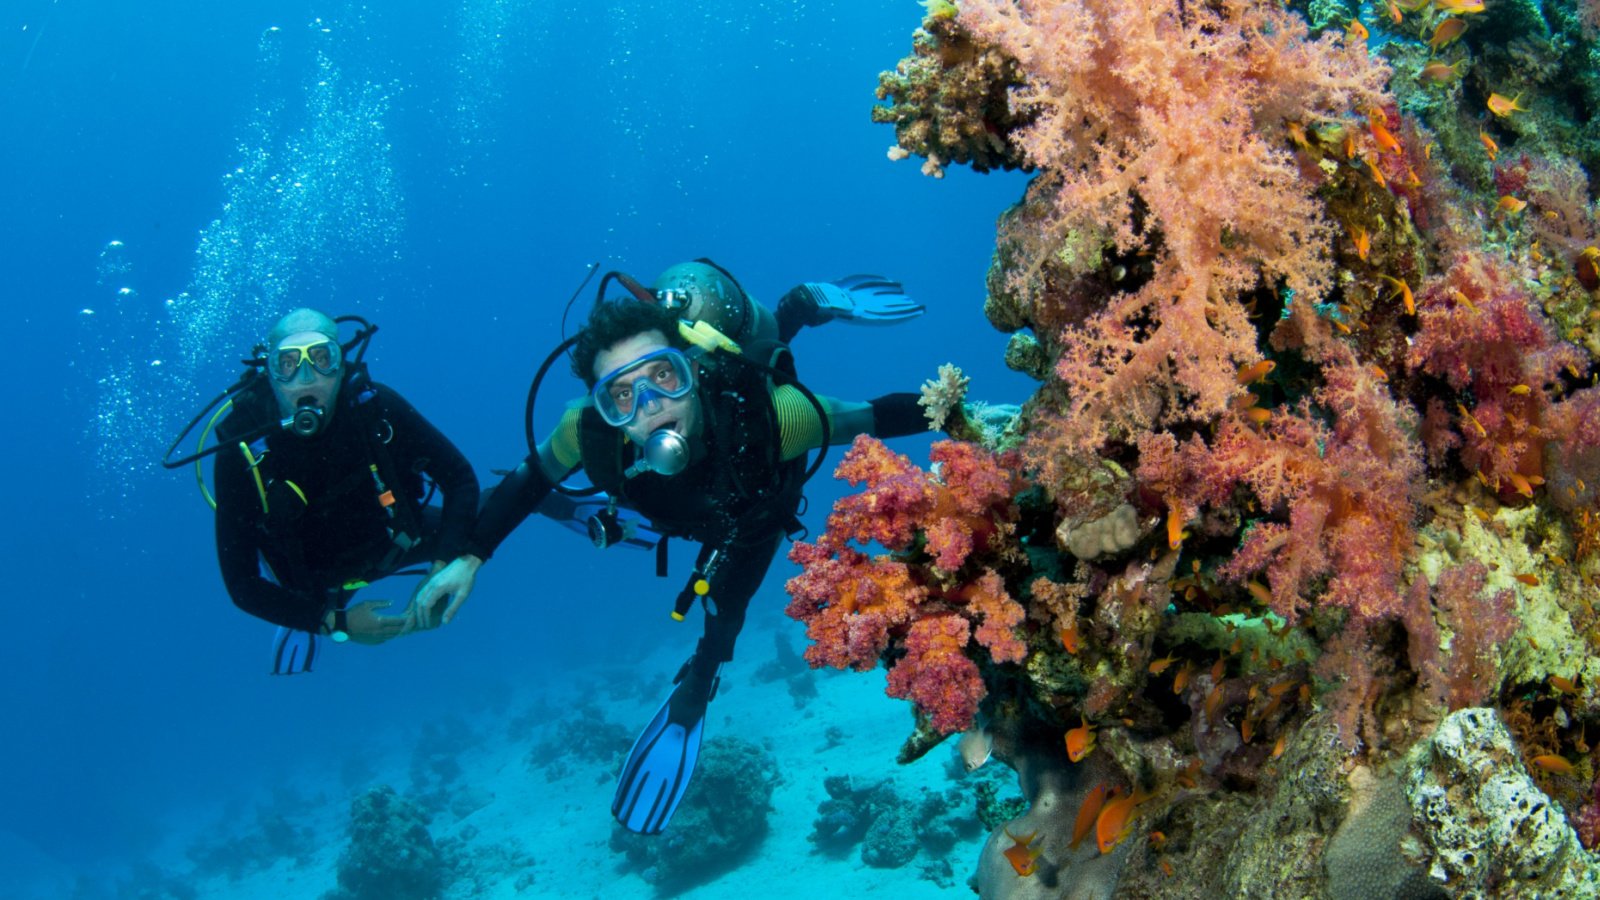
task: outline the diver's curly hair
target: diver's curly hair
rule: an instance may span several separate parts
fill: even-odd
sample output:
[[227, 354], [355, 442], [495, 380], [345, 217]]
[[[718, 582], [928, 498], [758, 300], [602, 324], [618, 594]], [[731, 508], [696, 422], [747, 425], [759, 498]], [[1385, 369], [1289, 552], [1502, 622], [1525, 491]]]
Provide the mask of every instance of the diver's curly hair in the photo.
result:
[[662, 333], [670, 346], [684, 350], [689, 346], [678, 331], [678, 315], [660, 306], [631, 298], [602, 301], [593, 308], [575, 346], [572, 357], [573, 373], [592, 389], [597, 381], [593, 363], [600, 352], [622, 340], [652, 330]]

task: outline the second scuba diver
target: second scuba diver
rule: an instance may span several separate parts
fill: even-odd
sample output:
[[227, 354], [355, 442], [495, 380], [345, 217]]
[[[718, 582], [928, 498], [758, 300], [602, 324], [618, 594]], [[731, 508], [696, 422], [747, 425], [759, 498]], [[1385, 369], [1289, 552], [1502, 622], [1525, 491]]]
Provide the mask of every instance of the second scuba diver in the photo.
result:
[[[566, 412], [557, 427], [491, 494], [473, 532], [472, 552], [438, 572], [415, 595], [419, 621], [432, 622], [431, 608], [445, 596], [471, 589], [478, 567], [525, 517], [578, 468], [615, 501], [644, 515], [661, 535], [691, 539], [701, 545], [693, 576], [678, 598], [674, 616], [681, 619], [698, 599], [706, 611], [704, 634], [674, 680], [676, 687], [632, 748], [614, 795], [612, 814], [630, 831], [652, 835], [664, 829], [683, 796], [695, 767], [707, 705], [715, 693], [720, 666], [730, 659], [747, 610], [786, 536], [797, 531], [803, 484], [822, 459], [808, 469], [805, 454], [867, 434], [882, 438], [921, 433], [927, 426], [916, 393], [891, 394], [863, 403], [816, 396], [799, 384], [786, 342], [802, 327], [837, 319], [887, 325], [920, 314], [923, 308], [905, 297], [898, 284], [873, 276], [801, 285], [784, 296], [776, 316], [749, 297], [731, 275], [706, 259], [669, 268], [650, 289], [617, 272], [602, 280], [599, 299], [581, 333], [559, 346], [546, 365], [573, 344], [572, 369], [591, 391], [587, 402]], [[620, 536], [612, 519], [591, 523], [597, 546]], [[607, 283], [615, 277], [631, 294], [619, 300], [603, 299]]]
[[[215, 493], [217, 555], [223, 581], [234, 603], [245, 612], [281, 626], [274, 644], [274, 673], [309, 671], [315, 653], [316, 635], [374, 645], [405, 632], [410, 615], [383, 615], [384, 600], [348, 604], [356, 589], [410, 565], [431, 563], [435, 572], [464, 552], [478, 503], [479, 485], [471, 467], [454, 445], [395, 391], [368, 379], [359, 353], [375, 329], [368, 325], [347, 346], [339, 343], [337, 322], [321, 312], [299, 308], [275, 323], [245, 378], [223, 395], [233, 401], [218, 429]], [[426, 504], [425, 477], [443, 495], [442, 507]], [[464, 590], [455, 596], [450, 612], [467, 596]], [[167, 465], [174, 467], [197, 459], [200, 454]]]

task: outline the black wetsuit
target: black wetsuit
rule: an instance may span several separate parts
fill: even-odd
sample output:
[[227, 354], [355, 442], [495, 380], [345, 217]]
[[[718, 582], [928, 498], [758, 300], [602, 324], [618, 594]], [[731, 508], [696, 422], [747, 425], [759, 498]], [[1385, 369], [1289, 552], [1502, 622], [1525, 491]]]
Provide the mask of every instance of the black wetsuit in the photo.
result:
[[[454, 558], [464, 552], [478, 502], [479, 486], [472, 468], [455, 446], [394, 390], [374, 384], [363, 403], [375, 406], [357, 409], [348, 381], [341, 389], [338, 408], [324, 432], [309, 439], [278, 431], [268, 436], [261, 468], [270, 511], [264, 512], [260, 492], [241, 452], [228, 448], [219, 453], [215, 467], [217, 552], [223, 581], [236, 606], [254, 616], [290, 628], [320, 633], [329, 605], [343, 599], [341, 588], [350, 581], [372, 581], [407, 565]], [[400, 503], [411, 503], [420, 541], [400, 552], [388, 532], [393, 521], [383, 507], [370, 469], [375, 454], [362, 430], [372, 427], [375, 440], [383, 440], [394, 484], [386, 484]], [[436, 484], [443, 499], [442, 508], [421, 506], [424, 474]], [[291, 481], [305, 496], [303, 503], [285, 487]]]
[[[662, 533], [688, 538], [703, 544], [699, 564], [707, 562], [709, 551], [718, 551], [718, 559], [707, 575], [712, 608], [706, 617], [704, 636], [692, 660], [691, 673], [707, 680], [719, 664], [731, 660], [736, 639], [744, 624], [748, 604], [762, 584], [802, 500], [799, 483], [772, 492], [770, 499], [756, 500], [728, 494], [726, 468], [743, 464], [713, 451], [678, 475], [667, 479], [651, 474], [640, 475], [639, 490], [624, 498]], [[537, 454], [530, 454], [488, 497], [475, 528], [469, 551], [486, 559], [522, 520], [534, 511], [554, 487], [544, 473]], [[873, 415], [872, 434], [878, 437], [895, 437], [926, 431], [926, 423], [915, 394], [891, 394], [870, 402]], [[796, 479], [804, 469], [804, 456], [774, 461], [774, 473], [785, 479]], [[596, 461], [589, 457], [592, 447], [583, 451], [582, 464], [598, 484]], [[787, 431], [779, 425], [772, 440], [789, 444]], [[834, 430], [834, 443], [845, 443], [855, 436]], [[557, 437], [556, 444], [576, 444], [577, 439]], [[576, 418], [570, 414], [562, 423], [565, 427]]]

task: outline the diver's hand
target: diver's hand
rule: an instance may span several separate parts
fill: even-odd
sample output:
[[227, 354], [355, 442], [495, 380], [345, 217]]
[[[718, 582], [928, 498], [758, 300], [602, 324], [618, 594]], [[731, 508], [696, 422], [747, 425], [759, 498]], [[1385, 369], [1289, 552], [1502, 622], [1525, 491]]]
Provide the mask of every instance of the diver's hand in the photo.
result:
[[[484, 560], [468, 553], [436, 570], [417, 590], [408, 611], [408, 630], [427, 630], [452, 621], [473, 590], [477, 572]], [[449, 603], [440, 611], [441, 600], [450, 597]]]
[[403, 634], [407, 623], [406, 616], [383, 615], [379, 611], [387, 608], [392, 604], [384, 600], [367, 600], [346, 608], [346, 627], [350, 640], [361, 644], [376, 645]]

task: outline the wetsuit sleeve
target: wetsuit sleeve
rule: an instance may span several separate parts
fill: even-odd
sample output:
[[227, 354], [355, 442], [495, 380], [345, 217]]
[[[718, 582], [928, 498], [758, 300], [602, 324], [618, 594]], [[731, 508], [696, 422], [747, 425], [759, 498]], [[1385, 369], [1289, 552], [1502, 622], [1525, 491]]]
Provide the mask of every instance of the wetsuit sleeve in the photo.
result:
[[407, 468], [417, 467], [437, 485], [443, 498], [441, 519], [434, 554], [436, 560], [450, 561], [466, 552], [479, 501], [479, 484], [471, 465], [455, 445], [402, 397], [391, 389], [379, 388], [385, 411], [394, 426], [394, 455], [397, 465]]
[[[836, 445], [850, 444], [858, 435], [867, 434], [882, 438], [898, 437], [927, 431], [926, 420], [917, 402], [918, 394], [896, 393], [865, 402], [841, 400], [819, 395], [818, 399], [828, 414], [830, 444]], [[788, 384], [773, 389], [772, 399], [780, 427], [782, 458], [786, 461], [822, 446], [822, 430], [816, 408], [799, 390]]]
[[260, 511], [260, 499], [249, 473], [236, 453], [225, 450], [219, 453], [216, 463], [215, 492], [217, 503], [215, 518], [216, 545], [220, 572], [225, 586], [234, 604], [244, 612], [274, 624], [305, 631], [320, 632], [325, 614], [325, 598], [320, 594], [286, 588], [270, 581], [263, 575], [258, 546], [256, 521]]
[[570, 474], [578, 466], [578, 410], [567, 410], [553, 435], [540, 445], [537, 453], [528, 456], [490, 492], [468, 542], [467, 551], [486, 561], [504, 540], [549, 494], [558, 479]]

